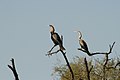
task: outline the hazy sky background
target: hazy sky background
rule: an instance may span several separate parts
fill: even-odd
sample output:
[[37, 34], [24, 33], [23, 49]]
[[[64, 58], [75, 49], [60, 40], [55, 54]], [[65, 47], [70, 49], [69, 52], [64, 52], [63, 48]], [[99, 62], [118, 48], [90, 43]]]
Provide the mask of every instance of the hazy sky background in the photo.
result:
[[[13, 74], [7, 66], [7, 64], [11, 64], [10, 59], [13, 58], [15, 59], [16, 67], [19, 74], [20, 80], [52, 80], [53, 77], [51, 75], [53, 68], [57, 62], [58, 61], [55, 60], [60, 59], [62, 64], [66, 64], [64, 60], [62, 55], [60, 53], [49, 58], [49, 57], [45, 56], [45, 55], [49, 49], [53, 46], [53, 44], [50, 38], [49, 28], [48, 24], [52, 24], [55, 26], [56, 32], [63, 35], [64, 37], [64, 43], [69, 61], [72, 61], [72, 57], [79, 56], [83, 57], [87, 56], [86, 54], [79, 51], [77, 49], [79, 46], [78, 42], [77, 33], [72, 32], [75, 30], [79, 30], [83, 33], [83, 37], [88, 44], [91, 52], [98, 51], [108, 51], [109, 47], [108, 45], [114, 43], [112, 42], [116, 41], [116, 43], [112, 54], [111, 52], [110, 57], [115, 57], [120, 56], [120, 0], [70, 0], [17, 0], [0, 0], [0, 79], [3, 80], [14, 80]], [[102, 58], [102, 54], [97, 56]]]

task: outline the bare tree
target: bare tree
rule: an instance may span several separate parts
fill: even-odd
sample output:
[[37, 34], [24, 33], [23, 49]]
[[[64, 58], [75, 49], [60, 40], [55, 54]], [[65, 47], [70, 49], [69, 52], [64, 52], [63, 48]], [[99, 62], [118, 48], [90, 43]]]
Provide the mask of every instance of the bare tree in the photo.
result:
[[10, 65], [8, 65], [8, 66], [13, 73], [15, 78], [15, 80], [19, 80], [19, 79], [15, 66], [14, 60], [13, 57], [10, 61], [12, 62], [12, 66]]

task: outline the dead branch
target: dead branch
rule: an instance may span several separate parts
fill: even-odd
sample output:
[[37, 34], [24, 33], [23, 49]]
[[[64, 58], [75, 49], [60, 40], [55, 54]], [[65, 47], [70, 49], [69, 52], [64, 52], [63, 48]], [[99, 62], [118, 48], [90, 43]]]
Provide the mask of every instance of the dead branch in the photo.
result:
[[46, 53], [51, 53], [51, 51], [54, 50], [52, 49], [58, 45], [53, 45], [53, 47]]
[[15, 79], [15, 80], [19, 80], [17, 72], [15, 66], [14, 60], [13, 57], [10, 61], [12, 62], [12, 66], [10, 65], [7, 66], [10, 68], [14, 75]]
[[108, 52], [99, 52], [89, 53], [91, 52], [87, 53], [89, 52], [82, 49], [83, 48], [78, 48], [78, 50], [82, 50], [81, 51], [86, 53], [90, 56], [96, 55], [99, 54], [110, 54], [112, 51], [113, 47], [115, 43], [114, 41], [112, 45], [113, 46], [109, 45], [109, 49], [110, 48]]
[[57, 54], [60, 50], [60, 49], [54, 52], [50, 52], [47, 54], [45, 55], [48, 56], [52, 56], [53, 54]]
[[56, 51], [51, 53], [46, 54], [46, 56], [51, 56], [49, 55], [57, 54], [60, 50], [63, 55], [68, 67], [70, 71], [72, 76], [72, 80], [74, 80], [74, 75], [71, 67], [67, 58], [65, 54], [67, 53], [65, 52], [64, 52], [60, 49]]
[[[45, 55], [48, 56], [52, 55], [51, 56], [54, 54], [57, 54], [60, 50], [63, 55], [68, 67], [70, 71], [72, 76], [72, 80], [74, 80], [74, 75], [71, 67], [68, 60], [66, 54], [65, 56], [66, 52], [64, 52], [60, 49], [56, 50], [58, 51], [52, 52], [51, 52], [54, 46], [53, 46], [51, 50], [47, 52], [49, 53]], [[61, 40], [63, 45], [63, 36], [61, 34]]]
[[[57, 54], [60, 50], [60, 49], [54, 52], [51, 52], [55, 46], [56, 46], [58, 45], [54, 45], [47, 53], [46, 56], [52, 56], [53, 54]], [[61, 34], [61, 38], [60, 38], [62, 42], [62, 46], [63, 44], [63, 36]]]
[[108, 57], [109, 54], [106, 54], [105, 57], [105, 61], [103, 65], [103, 80], [106, 80], [106, 66], [109, 60]]
[[74, 74], [71, 67], [67, 58], [65, 54], [67, 53], [65, 52], [64, 52], [61, 50], [60, 50], [64, 57], [68, 67], [70, 71], [72, 76], [72, 80], [74, 80]]
[[[105, 61], [103, 65], [103, 80], [106, 80], [106, 66], [108, 62], [109, 61], [108, 56], [112, 51], [113, 47], [115, 43], [115, 42], [111, 45], [113, 46], [109, 45], [109, 49], [110, 48], [108, 52], [100, 52], [90, 53], [90, 52], [85, 50], [81, 48], [78, 48], [78, 50], [82, 50], [81, 51], [86, 53], [90, 56], [96, 55], [99, 54], [105, 54]], [[87, 61], [86, 58], [84, 59], [86, 67], [87, 75], [88, 80], [90, 80], [90, 71], [92, 71], [88, 69]]]
[[93, 65], [89, 70], [88, 65], [88, 63], [85, 57], [84, 60], [86, 68], [87, 75], [87, 79], [90, 80], [90, 73], [93, 67]]
[[119, 64], [120, 66], [120, 62], [118, 62], [115, 66], [115, 69]]

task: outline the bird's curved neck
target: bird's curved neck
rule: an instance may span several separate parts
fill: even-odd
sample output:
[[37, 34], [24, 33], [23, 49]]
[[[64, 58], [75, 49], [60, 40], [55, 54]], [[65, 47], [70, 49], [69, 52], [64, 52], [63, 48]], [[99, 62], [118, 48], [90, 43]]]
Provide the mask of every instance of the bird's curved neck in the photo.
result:
[[80, 39], [82, 39], [82, 35], [80, 33], [79, 38]]
[[49, 33], [51, 33], [51, 35], [55, 33], [54, 31]]

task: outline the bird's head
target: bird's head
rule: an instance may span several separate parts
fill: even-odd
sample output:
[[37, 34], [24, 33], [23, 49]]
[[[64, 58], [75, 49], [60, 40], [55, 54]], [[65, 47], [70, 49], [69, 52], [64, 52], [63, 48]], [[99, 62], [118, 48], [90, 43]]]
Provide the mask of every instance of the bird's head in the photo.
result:
[[54, 25], [49, 25], [50, 27], [50, 31], [52, 34], [55, 30], [53, 26]]
[[82, 33], [79, 31], [75, 31], [73, 32], [77, 32], [79, 36], [78, 38], [81, 39], [82, 37]]

